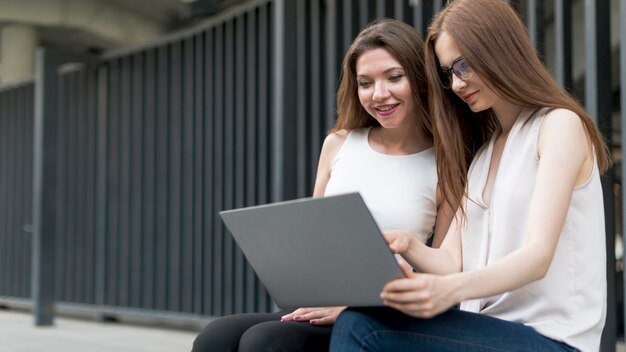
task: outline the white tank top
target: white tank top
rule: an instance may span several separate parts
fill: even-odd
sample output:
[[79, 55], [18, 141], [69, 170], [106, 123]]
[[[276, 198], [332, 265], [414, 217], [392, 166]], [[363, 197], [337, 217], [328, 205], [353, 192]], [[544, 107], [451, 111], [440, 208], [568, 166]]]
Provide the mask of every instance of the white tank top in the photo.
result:
[[[603, 198], [597, 162], [588, 181], [574, 189], [566, 217], [553, 260], [545, 277], [516, 290], [491, 297], [462, 302], [461, 309], [485, 314], [507, 320], [524, 323], [545, 336], [568, 344], [583, 351], [598, 351], [606, 313], [606, 266]], [[482, 193], [487, 178], [495, 137], [479, 151], [470, 168], [468, 183], [468, 198], [465, 202], [467, 221], [462, 231], [463, 271], [470, 271], [481, 268], [497, 261], [522, 245], [539, 159], [537, 152], [537, 140], [542, 121], [548, 109], [544, 108], [535, 113], [536, 109], [526, 109], [515, 122], [508, 136], [500, 162], [490, 206], [486, 206], [482, 199]]]
[[418, 153], [409, 155], [389, 155], [380, 153], [372, 149], [368, 140], [370, 128], [364, 128], [351, 131], [332, 162], [331, 175], [325, 191], [325, 196], [359, 191], [381, 230], [398, 229], [407, 230], [425, 242], [434, 228], [436, 212], [436, 197], [437, 177], [434, 150], [433, 147]]

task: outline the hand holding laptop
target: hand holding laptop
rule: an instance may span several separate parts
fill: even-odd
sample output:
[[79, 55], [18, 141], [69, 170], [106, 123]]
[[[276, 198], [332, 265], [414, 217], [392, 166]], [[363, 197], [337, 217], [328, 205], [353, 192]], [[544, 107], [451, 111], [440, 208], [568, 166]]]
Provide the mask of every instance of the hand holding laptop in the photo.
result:
[[[339, 315], [346, 307], [343, 306], [339, 307], [325, 307], [303, 308], [299, 308], [292, 312], [281, 317], [281, 321], [289, 321], [308, 322], [315, 325], [328, 325], [333, 324]], [[387, 243], [394, 254], [400, 254], [406, 252], [410, 245], [410, 241], [415, 238], [409, 234], [399, 230], [382, 231], [382, 233]], [[408, 277], [412, 277], [408, 273], [413, 274], [411, 268], [407, 266], [405, 262], [399, 261], [400, 266]]]

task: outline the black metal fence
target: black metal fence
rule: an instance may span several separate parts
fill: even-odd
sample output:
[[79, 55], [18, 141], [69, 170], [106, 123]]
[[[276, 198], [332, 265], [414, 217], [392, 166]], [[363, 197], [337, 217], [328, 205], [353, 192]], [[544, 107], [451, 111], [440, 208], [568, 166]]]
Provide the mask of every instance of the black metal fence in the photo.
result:
[[217, 212], [224, 209], [269, 202], [271, 120], [270, 116], [271, 4], [267, 3], [247, 10], [209, 28], [175, 40], [128, 54], [114, 55], [86, 68], [62, 74], [59, 92], [61, 112], [58, 117], [57, 210], [57, 300], [109, 306], [149, 309], [206, 315], [218, 315], [249, 311], [266, 311], [272, 309], [269, 298], [230, 236], [225, 231]]
[[34, 89], [33, 82], [26, 82], [0, 89], [0, 295], [18, 297], [30, 297], [30, 255], [31, 241], [30, 230], [32, 201], [33, 135], [33, 115]]
[[[377, 17], [392, 17], [405, 20], [424, 34], [432, 14], [440, 10], [446, 1], [318, 0], [256, 0], [235, 8], [200, 27], [165, 38], [157, 43], [110, 53], [72, 68], [56, 69], [60, 63], [73, 60], [42, 54], [37, 70], [49, 72], [35, 82], [0, 90], [0, 295], [7, 299], [46, 299], [59, 303], [81, 303], [96, 311], [111, 307], [156, 312], [173, 312], [189, 316], [217, 316], [231, 313], [272, 310], [271, 300], [218, 218], [219, 210], [306, 196], [310, 195], [322, 140], [335, 119], [335, 94], [342, 55], [361, 28]], [[611, 44], [608, 25], [611, 11], [610, 0], [548, 1], [511, 1], [527, 24], [531, 36], [546, 64], [565, 87], [585, 98], [585, 104], [608, 137], [619, 128], [612, 126]], [[605, 180], [609, 268], [614, 273], [613, 237], [616, 221], [613, 205], [613, 180], [611, 172]], [[575, 77], [572, 67], [572, 45], [578, 39], [589, 45], [584, 77]], [[615, 295], [611, 296], [604, 350], [615, 344]], [[572, 22], [587, 22], [584, 38], [575, 38]], [[572, 7], [584, 1], [585, 17], [573, 19]], [[51, 266], [55, 275], [44, 275]], [[608, 288], [616, 292], [612, 278]], [[30, 269], [35, 271], [31, 288]]]

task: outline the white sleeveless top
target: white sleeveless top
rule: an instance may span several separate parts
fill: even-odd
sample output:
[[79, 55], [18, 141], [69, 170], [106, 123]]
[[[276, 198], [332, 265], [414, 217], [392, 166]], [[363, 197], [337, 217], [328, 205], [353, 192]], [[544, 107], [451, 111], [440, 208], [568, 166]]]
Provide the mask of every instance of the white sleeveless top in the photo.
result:
[[[598, 351], [606, 313], [606, 266], [603, 198], [597, 162], [588, 181], [574, 189], [566, 217], [553, 260], [545, 277], [516, 290], [491, 297], [462, 302], [461, 309], [522, 323], [533, 328], [543, 335], [568, 344], [583, 351]], [[535, 113], [536, 109], [525, 109], [514, 124], [508, 136], [500, 162], [489, 207], [482, 201], [482, 193], [487, 179], [496, 133], [488, 144], [479, 151], [470, 168], [468, 182], [468, 198], [465, 202], [467, 221], [462, 231], [463, 271], [472, 271], [493, 263], [520, 247], [523, 243], [527, 218], [539, 161], [537, 150], [538, 136], [542, 121], [548, 109], [544, 108]]]
[[372, 149], [368, 140], [370, 128], [363, 128], [350, 131], [345, 141], [332, 162], [331, 175], [325, 191], [325, 196], [359, 191], [381, 230], [400, 229], [407, 230], [423, 241], [427, 240], [434, 228], [436, 213], [436, 197], [437, 177], [434, 150], [432, 147], [419, 153], [408, 155], [389, 155], [380, 153]]

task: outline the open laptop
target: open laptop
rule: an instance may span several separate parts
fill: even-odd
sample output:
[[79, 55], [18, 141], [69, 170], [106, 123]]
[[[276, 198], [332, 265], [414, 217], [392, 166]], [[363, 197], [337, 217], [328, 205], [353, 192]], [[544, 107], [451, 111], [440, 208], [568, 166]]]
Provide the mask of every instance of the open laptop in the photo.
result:
[[219, 212], [221, 217], [251, 265], [277, 305], [282, 308], [329, 306], [382, 306], [379, 295], [385, 283], [404, 275], [361, 196], [356, 193], [320, 198], [309, 198], [238, 209]]

